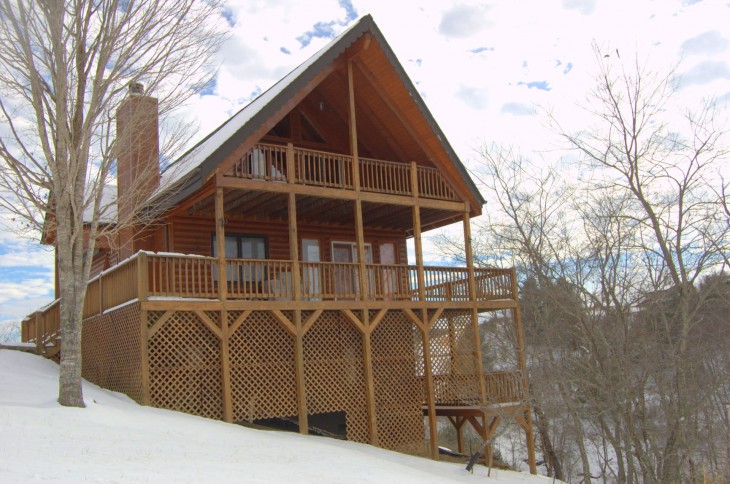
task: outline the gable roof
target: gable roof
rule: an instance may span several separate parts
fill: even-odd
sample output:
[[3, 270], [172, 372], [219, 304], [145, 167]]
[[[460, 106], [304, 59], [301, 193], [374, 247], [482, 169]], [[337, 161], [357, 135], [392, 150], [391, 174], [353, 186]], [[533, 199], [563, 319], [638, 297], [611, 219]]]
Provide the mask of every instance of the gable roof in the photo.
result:
[[[324, 69], [331, 64], [363, 35], [367, 33], [372, 35], [415, 104], [450, 161], [463, 181], [477, 206], [472, 208], [480, 212], [484, 199], [430, 112], [381, 32], [370, 15], [366, 15], [267, 90], [261, 94], [165, 169], [161, 176], [160, 188], [152, 194], [151, 199], [160, 198], [168, 208], [198, 190], [213, 173], [222, 161], [246, 139], [252, 135]], [[173, 196], [166, 192], [175, 191]]]

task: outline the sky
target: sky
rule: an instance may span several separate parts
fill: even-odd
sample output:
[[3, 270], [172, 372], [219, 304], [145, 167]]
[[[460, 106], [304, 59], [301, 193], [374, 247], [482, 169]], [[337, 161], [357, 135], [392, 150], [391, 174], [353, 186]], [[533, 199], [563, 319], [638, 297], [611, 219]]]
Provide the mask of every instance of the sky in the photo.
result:
[[59, 365], [42, 357], [16, 351], [2, 350], [0, 356], [0, 426], [0, 482], [16, 483], [117, 483], [122, 482], [145, 483], [326, 483], [413, 483], [546, 484], [563, 482], [522, 472], [493, 469], [489, 478], [485, 466], [475, 466], [473, 474], [465, 470], [465, 464], [442, 462], [398, 453], [359, 443], [292, 433], [257, 430], [169, 410], [140, 406], [127, 397], [84, 382], [85, 409], [63, 407], [57, 404]]
[[[477, 161], [476, 149], [488, 142], [518, 147], [522, 152], [549, 159], [566, 155], [545, 124], [545, 112], [552, 112], [568, 129], [580, 129], [584, 118], [582, 108], [596, 71], [594, 43], [613, 61], [637, 60], [663, 72], [675, 67], [680, 80], [678, 95], [683, 103], [691, 106], [711, 97], [725, 104], [730, 98], [730, 6], [729, 0], [532, 0], [518, 1], [372, 0], [239, 0], [227, 2], [222, 15], [231, 33], [218, 55], [219, 70], [214, 80], [192, 100], [181, 115], [198, 120], [200, 137], [211, 131], [362, 16], [370, 13], [462, 161], [469, 168]], [[0, 227], [0, 322], [18, 319], [53, 299], [53, 252], [39, 246], [37, 233], [20, 238], [6, 227]]]

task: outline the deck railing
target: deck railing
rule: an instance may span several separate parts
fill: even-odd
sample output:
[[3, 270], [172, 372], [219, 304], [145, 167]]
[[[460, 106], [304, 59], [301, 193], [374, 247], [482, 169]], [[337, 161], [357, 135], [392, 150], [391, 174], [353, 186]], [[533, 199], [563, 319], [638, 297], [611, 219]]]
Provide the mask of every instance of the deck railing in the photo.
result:
[[485, 375], [486, 390], [488, 403], [493, 404], [502, 404], [525, 401], [525, 395], [521, 371], [500, 371], [487, 373]]
[[[447, 373], [433, 376], [435, 400], [437, 405], [478, 405], [480, 400], [480, 392], [477, 375], [456, 375]], [[514, 404], [525, 401], [526, 396], [523, 387], [521, 371], [505, 371], [489, 372], [484, 374], [487, 403], [489, 405]]]
[[29, 315], [21, 324], [21, 337], [23, 342], [30, 342], [35, 343], [38, 350], [49, 344], [51, 344], [56, 337], [60, 335], [60, 300], [56, 300], [47, 306]]
[[[384, 264], [365, 264], [365, 288], [361, 289], [360, 273], [361, 267], [358, 263], [312, 262], [300, 262], [301, 300], [418, 300], [418, 266]], [[156, 297], [209, 298], [218, 298], [218, 274], [217, 259], [213, 257], [178, 255], [174, 254], [146, 254], [149, 285], [147, 295]], [[227, 297], [231, 299], [290, 300], [294, 298], [293, 287], [293, 262], [284, 260], [246, 259], [227, 259], [226, 266]], [[469, 301], [468, 270], [464, 268], [426, 266], [424, 270], [425, 301]], [[511, 278], [511, 270], [495, 269], [475, 269], [476, 300], [481, 301], [513, 298]]]
[[[219, 296], [218, 259], [206, 256], [139, 252], [135, 256], [89, 280], [83, 311], [83, 319], [100, 314], [128, 302], [149, 297], [162, 298], [198, 298], [216, 300]], [[418, 266], [383, 264], [365, 264], [365, 288], [361, 288], [360, 263], [300, 262], [299, 267], [300, 293], [299, 299], [305, 301], [337, 301], [360, 300], [383, 301], [418, 301]], [[229, 259], [225, 261], [226, 295], [230, 299], [282, 301], [295, 299], [293, 280], [294, 263], [285, 260]], [[470, 300], [467, 268], [431, 267], [423, 267], [425, 302], [462, 302]], [[511, 269], [475, 269], [476, 301], [514, 299], [512, 279], [513, 274]], [[22, 337], [24, 341], [34, 341], [42, 334], [42, 345], [60, 332], [59, 304], [57, 300], [51, 305], [30, 315], [22, 324]]]
[[[314, 150], [261, 143], [256, 145], [236, 162], [226, 175], [231, 177], [279, 182], [290, 181], [288, 173], [291, 165], [295, 174], [293, 178], [294, 183], [308, 185], [349, 190], [355, 190], [353, 158], [348, 155]], [[413, 196], [411, 177], [413, 166], [416, 166], [416, 178], [419, 197], [451, 201], [459, 200], [452, 188], [435, 168], [367, 158], [359, 158], [360, 187], [362, 191], [408, 196]], [[290, 166], [287, 159], [289, 151], [292, 157]]]

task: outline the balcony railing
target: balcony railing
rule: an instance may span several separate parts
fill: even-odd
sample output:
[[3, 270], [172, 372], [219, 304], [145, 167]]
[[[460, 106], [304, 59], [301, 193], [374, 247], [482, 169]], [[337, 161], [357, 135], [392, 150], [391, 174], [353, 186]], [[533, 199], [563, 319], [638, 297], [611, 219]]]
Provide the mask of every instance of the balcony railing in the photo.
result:
[[[228, 299], [283, 301], [295, 299], [292, 276], [294, 264], [287, 260], [230, 259], [225, 261], [226, 273], [223, 279], [218, 273], [218, 259], [206, 256], [140, 252], [135, 256], [89, 280], [83, 311], [84, 318], [98, 315], [141, 297], [204, 299], [217, 299], [219, 295], [219, 280], [226, 280], [226, 291]], [[418, 266], [365, 264], [365, 288], [361, 288], [360, 263], [300, 262], [299, 267], [301, 293], [299, 299], [305, 301], [346, 301], [350, 300], [389, 301], [419, 301]], [[451, 267], [424, 267], [424, 300], [428, 302], [461, 302], [470, 300], [467, 269]], [[475, 287], [476, 301], [514, 299], [512, 279], [514, 273], [509, 269], [475, 269]], [[39, 344], [45, 344], [60, 331], [59, 301], [30, 315], [22, 324], [22, 337], [24, 341], [35, 341], [41, 336]]]
[[[475, 374], [471, 375], [455, 374], [446, 373], [433, 375], [434, 393], [436, 404], [445, 406], [478, 405], [480, 400], [480, 390], [478, 382], [478, 378]], [[524, 402], [526, 398], [523, 386], [522, 373], [517, 369], [516, 371], [505, 371], [489, 372], [484, 374], [487, 405], [500, 405]]]
[[[360, 263], [301, 262], [299, 271], [301, 286], [301, 298], [305, 300], [418, 300], [418, 266], [365, 264], [365, 288], [361, 288]], [[149, 287], [146, 292], [151, 297], [216, 298], [218, 294], [219, 275], [216, 258], [211, 257], [170, 254], [146, 254]], [[242, 259], [226, 259], [226, 296], [231, 299], [280, 300], [290, 300], [294, 298], [292, 278], [293, 262], [284, 260]], [[468, 270], [464, 268], [426, 266], [424, 270], [424, 292], [426, 301], [469, 301]], [[476, 301], [483, 301], [514, 298], [512, 291], [512, 271], [508, 269], [475, 269]]]
[[[298, 184], [349, 190], [355, 190], [354, 166], [352, 157], [348, 155], [269, 144], [257, 144], [237, 161], [226, 176], [238, 178], [262, 180], [276, 182], [290, 182]], [[456, 194], [436, 168], [367, 158], [359, 158], [359, 171], [360, 187], [362, 191], [408, 196], [413, 196], [412, 170], [415, 166], [415, 181], [419, 197], [441, 200], [454, 201], [458, 200]], [[291, 170], [295, 171], [293, 177], [288, 176]]]

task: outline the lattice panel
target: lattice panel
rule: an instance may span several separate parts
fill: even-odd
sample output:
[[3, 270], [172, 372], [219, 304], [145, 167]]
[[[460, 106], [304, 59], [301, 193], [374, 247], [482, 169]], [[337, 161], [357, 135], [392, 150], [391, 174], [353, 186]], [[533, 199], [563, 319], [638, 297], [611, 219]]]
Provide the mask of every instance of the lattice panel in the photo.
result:
[[473, 326], [470, 312], [458, 311], [444, 311], [441, 316], [433, 325], [430, 332], [432, 367], [432, 372], [434, 376], [435, 396], [437, 404], [450, 405], [471, 405], [478, 404], [480, 399], [479, 383], [475, 363], [475, 346]]
[[[219, 339], [210, 332], [194, 313], [189, 311], [178, 311], [148, 340], [150, 376], [150, 405], [217, 419], [222, 419], [220, 348]], [[150, 325], [159, 318], [159, 314], [150, 314]]]
[[[295, 374], [293, 337], [266, 311], [255, 311], [250, 314], [246, 320], [231, 338], [229, 343], [233, 408], [233, 421], [249, 421], [266, 418], [293, 416], [298, 414]], [[232, 323], [239, 313], [229, 312], [229, 319]]]
[[366, 396], [363, 371], [362, 338], [360, 332], [337, 311], [325, 311], [304, 337], [304, 363], [308, 413], [311, 414], [342, 411], [346, 412], [347, 438], [354, 441], [369, 442]]
[[371, 336], [372, 358], [379, 442], [382, 447], [415, 454], [423, 454], [426, 449], [422, 410], [423, 396], [420, 378], [416, 373], [416, 360], [413, 349], [414, 332], [420, 333], [410, 320], [399, 311], [389, 311], [385, 316]]
[[82, 337], [82, 376], [93, 383], [108, 389], [124, 393], [139, 403], [142, 397], [141, 374], [140, 321], [140, 304], [134, 303], [104, 314], [88, 318], [83, 322]]

